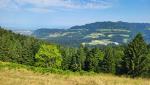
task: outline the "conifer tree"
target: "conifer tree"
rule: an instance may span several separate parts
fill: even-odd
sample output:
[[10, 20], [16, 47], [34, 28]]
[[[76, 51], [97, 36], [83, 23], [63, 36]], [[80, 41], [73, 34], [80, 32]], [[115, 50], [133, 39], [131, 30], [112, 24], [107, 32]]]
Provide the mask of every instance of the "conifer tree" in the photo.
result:
[[122, 66], [124, 73], [125, 73], [132, 76], [133, 77], [139, 76], [141, 75], [148, 70], [150, 61], [150, 57], [148, 47], [141, 34], [140, 33], [136, 35], [134, 39], [130, 42], [124, 52], [125, 56], [123, 57], [123, 61], [122, 65], [123, 67]]
[[62, 64], [61, 65], [63, 70], [69, 70], [70, 69], [70, 65], [72, 61], [72, 57], [76, 54], [76, 49], [67, 47], [63, 47], [62, 49], [61, 47], [61, 54], [63, 61], [62, 59]]
[[103, 52], [100, 52], [102, 51], [98, 49], [100, 48], [93, 48], [88, 54], [86, 58], [85, 65], [85, 70], [90, 71], [96, 71], [98, 67], [99, 63], [103, 58], [104, 57]]
[[84, 69], [85, 65], [86, 53], [85, 55], [84, 47], [81, 45], [78, 50], [77, 53], [78, 58], [79, 57], [81, 65], [81, 68]]
[[105, 49], [105, 53], [104, 58], [102, 63], [102, 67], [101, 68], [103, 72], [111, 73], [115, 73], [115, 69], [116, 71], [115, 66], [115, 60], [114, 51], [112, 47], [108, 47]]
[[70, 69], [73, 71], [80, 71], [81, 69], [81, 62], [79, 57], [75, 55], [73, 56], [72, 57], [71, 64], [70, 65]]

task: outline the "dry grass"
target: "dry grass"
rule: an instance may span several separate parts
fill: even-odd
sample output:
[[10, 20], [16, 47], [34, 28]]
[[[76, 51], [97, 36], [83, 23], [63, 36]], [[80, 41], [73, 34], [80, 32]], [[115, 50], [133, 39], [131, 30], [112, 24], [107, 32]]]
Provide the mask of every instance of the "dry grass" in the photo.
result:
[[92, 75], [94, 76], [84, 75], [83, 76], [77, 75], [72, 74], [70, 75], [53, 74], [46, 74], [34, 73], [31, 71], [27, 71], [26, 69], [22, 69], [14, 70], [13, 69], [9, 70], [5, 68], [0, 70], [0, 85], [150, 85], [150, 79], [142, 79], [140, 78], [136, 79], [132, 79], [123, 77], [119, 77], [111, 75], [106, 74]]

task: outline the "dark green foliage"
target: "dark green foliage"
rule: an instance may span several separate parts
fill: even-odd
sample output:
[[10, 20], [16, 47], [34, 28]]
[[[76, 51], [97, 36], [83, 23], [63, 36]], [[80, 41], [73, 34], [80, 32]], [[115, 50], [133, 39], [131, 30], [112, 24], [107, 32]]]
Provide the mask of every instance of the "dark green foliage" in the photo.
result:
[[61, 49], [62, 62], [62, 66], [61, 64], [63, 70], [69, 70], [71, 62], [72, 62], [72, 55], [73, 57], [76, 53], [76, 49], [67, 47], [66, 48], [64, 47], [59, 48]]
[[148, 47], [143, 38], [141, 34], [137, 34], [135, 38], [134, 38], [132, 42], [129, 43], [124, 52], [125, 54], [125, 56], [123, 58], [122, 67], [122, 71], [124, 71], [124, 73], [132, 76], [133, 77], [139, 76], [146, 72], [147, 72], [148, 68], [149, 70], [150, 56], [150, 50], [149, 52]]
[[100, 63], [99, 67], [101, 71], [111, 73], [115, 74], [114, 73], [118, 74], [116, 73], [120, 72], [121, 64], [120, 64], [122, 60], [122, 58], [124, 55], [123, 50], [124, 50], [122, 46], [115, 46], [113, 47], [109, 46], [105, 48], [105, 53], [103, 61], [101, 62]]
[[114, 47], [114, 54], [115, 60], [116, 72], [114, 73], [119, 74], [122, 70], [121, 69], [121, 65], [122, 59], [124, 56], [124, 47], [122, 46], [116, 46], [118, 47]]
[[102, 62], [102, 67], [101, 68], [103, 72], [114, 73], [115, 73], [116, 68], [114, 67], [116, 66], [115, 62], [115, 58], [114, 51], [112, 47], [108, 47], [105, 49], [105, 53], [104, 58]]
[[86, 54], [85, 51], [84, 46], [81, 45], [77, 52], [77, 55], [80, 60], [80, 63], [83, 70], [85, 67]]
[[31, 37], [24, 36], [19, 34], [16, 34], [10, 31], [5, 30], [1, 28], [0, 29], [0, 59], [1, 61], [14, 62], [22, 64], [30, 65], [34, 65], [35, 60], [34, 57], [38, 50], [40, 45], [42, 42]]
[[86, 58], [85, 65], [85, 70], [90, 71], [96, 71], [98, 67], [100, 61], [102, 61], [104, 56], [103, 53], [104, 52], [100, 52], [102, 51], [97, 48], [93, 48], [92, 50], [88, 52], [88, 54]]
[[81, 61], [79, 56], [73, 55], [75, 56], [72, 56], [71, 64], [70, 65], [70, 69], [73, 71], [80, 71], [81, 69]]

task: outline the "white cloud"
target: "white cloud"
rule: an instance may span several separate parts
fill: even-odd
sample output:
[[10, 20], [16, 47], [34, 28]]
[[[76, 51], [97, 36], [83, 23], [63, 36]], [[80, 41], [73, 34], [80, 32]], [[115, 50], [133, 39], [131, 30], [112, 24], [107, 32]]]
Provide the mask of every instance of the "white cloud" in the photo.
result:
[[0, 9], [7, 9], [12, 8], [13, 9], [17, 9], [17, 7], [14, 3], [13, 4], [11, 0], [0, 0]]
[[59, 9], [63, 9], [61, 8], [66, 9], [101, 9], [108, 8], [112, 6], [113, 1], [117, 1], [115, 0], [0, 0], [0, 6], [1, 4], [0, 8], [3, 9], [7, 8], [8, 9], [16, 9], [20, 8], [18, 9], [23, 9], [38, 11], [45, 11], [52, 10], [56, 8]]

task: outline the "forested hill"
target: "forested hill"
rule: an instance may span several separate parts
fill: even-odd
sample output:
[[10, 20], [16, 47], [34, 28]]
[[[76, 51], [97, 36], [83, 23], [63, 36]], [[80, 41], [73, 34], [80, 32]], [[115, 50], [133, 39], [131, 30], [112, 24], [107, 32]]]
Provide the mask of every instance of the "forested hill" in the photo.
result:
[[102, 45], [116, 45], [123, 44], [128, 42], [139, 32], [143, 34], [144, 34], [144, 39], [148, 42], [150, 42], [150, 24], [148, 23], [132, 23], [124, 22], [118, 21], [120, 22], [97, 22], [83, 25], [79, 26], [74, 26], [68, 29], [39, 29], [34, 31], [33, 35], [38, 38], [41, 39], [43, 39], [52, 42], [64, 45], [74, 46], [78, 46], [81, 44], [89, 46]]
[[[12, 62], [26, 65], [33, 66], [37, 66], [46, 67], [51, 66], [49, 67], [56, 66], [60, 66], [61, 62], [60, 61], [62, 60], [60, 55], [61, 55], [57, 45], [53, 44], [40, 40], [34, 38], [29, 36], [20, 35], [8, 30], [6, 30], [0, 27], [0, 61], [8, 62]], [[52, 63], [57, 63], [54, 65], [52, 65]], [[46, 62], [46, 64], [43, 63]], [[52, 61], [51, 59], [52, 57]]]
[[135, 29], [135, 30], [139, 29], [146, 28], [150, 27], [150, 24], [148, 23], [131, 23], [119, 21], [117, 22], [113, 22], [107, 21], [109, 22], [97, 22], [83, 25], [79, 26], [74, 26], [69, 29], [88, 29], [92, 30], [101, 29], [105, 29], [103, 28], [108, 29]]
[[0, 29], [0, 60], [10, 62], [17, 62], [21, 64], [33, 65], [34, 59], [35, 61], [34, 57], [38, 50], [40, 45], [43, 41], [38, 40], [32, 37], [28, 37], [23, 35], [13, 33], [12, 31], [8, 31], [1, 28]]

